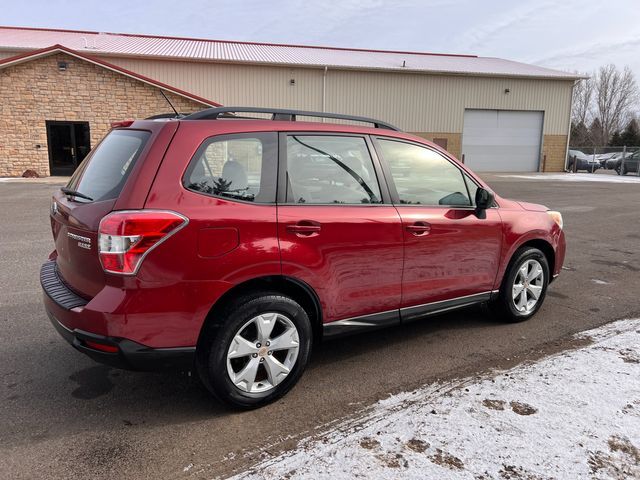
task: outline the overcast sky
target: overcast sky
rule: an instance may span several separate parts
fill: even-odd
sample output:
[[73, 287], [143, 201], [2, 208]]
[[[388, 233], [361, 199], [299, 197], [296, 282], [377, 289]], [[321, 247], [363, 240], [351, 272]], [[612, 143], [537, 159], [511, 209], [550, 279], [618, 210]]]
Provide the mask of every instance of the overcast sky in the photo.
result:
[[154, 1], [92, 0], [50, 0], [44, 1], [1, 2], [0, 24], [6, 25], [62, 28], [268, 42], [472, 54], [499, 57], [571, 71], [590, 72], [603, 64], [630, 65], [640, 81], [640, 0], [430, 0], [416, 1], [344, 0], [333, 2], [308, 0], [218, 1], [196, 0], [158, 0]]

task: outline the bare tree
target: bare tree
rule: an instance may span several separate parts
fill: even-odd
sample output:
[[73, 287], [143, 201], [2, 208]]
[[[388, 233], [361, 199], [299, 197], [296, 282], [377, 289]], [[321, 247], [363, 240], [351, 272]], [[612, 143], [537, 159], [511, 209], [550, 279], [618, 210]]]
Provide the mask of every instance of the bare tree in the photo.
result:
[[592, 77], [576, 81], [573, 91], [572, 110], [571, 114], [572, 124], [576, 126], [579, 125], [586, 125], [590, 118], [593, 104], [594, 92], [594, 82]]
[[595, 104], [595, 115], [599, 118], [602, 130], [602, 138], [608, 142], [610, 136], [629, 120], [634, 111], [635, 103], [638, 98], [638, 89], [635, 78], [631, 70], [626, 66], [622, 72], [618, 70], [613, 64], [600, 67], [594, 78]]

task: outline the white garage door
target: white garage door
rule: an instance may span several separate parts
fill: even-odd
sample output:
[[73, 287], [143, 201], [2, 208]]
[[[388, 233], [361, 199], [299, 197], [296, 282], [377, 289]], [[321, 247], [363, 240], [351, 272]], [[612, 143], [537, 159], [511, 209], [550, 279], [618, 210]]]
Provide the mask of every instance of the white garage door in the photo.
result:
[[465, 110], [464, 119], [462, 152], [465, 157], [465, 164], [476, 171], [515, 171], [528, 172], [539, 171], [543, 118], [543, 112], [487, 110]]

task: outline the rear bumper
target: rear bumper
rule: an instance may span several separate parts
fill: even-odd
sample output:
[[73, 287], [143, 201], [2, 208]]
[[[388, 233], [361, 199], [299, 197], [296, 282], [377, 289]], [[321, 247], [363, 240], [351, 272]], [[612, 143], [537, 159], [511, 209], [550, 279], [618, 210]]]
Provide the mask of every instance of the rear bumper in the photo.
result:
[[[195, 356], [195, 347], [153, 348], [125, 338], [103, 335], [72, 327], [76, 319], [84, 314], [84, 308], [88, 302], [75, 294], [58, 277], [55, 270], [55, 262], [48, 261], [41, 267], [41, 283], [44, 294], [44, 304], [47, 315], [53, 325], [63, 338], [76, 349], [96, 361], [113, 367], [131, 370], [153, 371], [162, 370], [192, 370]], [[96, 312], [86, 312], [87, 315], [95, 316]]]

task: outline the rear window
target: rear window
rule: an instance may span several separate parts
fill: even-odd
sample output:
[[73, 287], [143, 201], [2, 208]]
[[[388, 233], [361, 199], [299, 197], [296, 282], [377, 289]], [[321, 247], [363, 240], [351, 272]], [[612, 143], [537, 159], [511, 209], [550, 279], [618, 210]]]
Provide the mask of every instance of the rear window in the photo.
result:
[[[90, 197], [95, 201], [114, 199], [118, 197], [139, 156], [150, 136], [150, 132], [135, 130], [113, 130], [104, 139], [86, 158], [70, 180], [68, 187]], [[83, 200], [76, 197], [79, 202]]]

